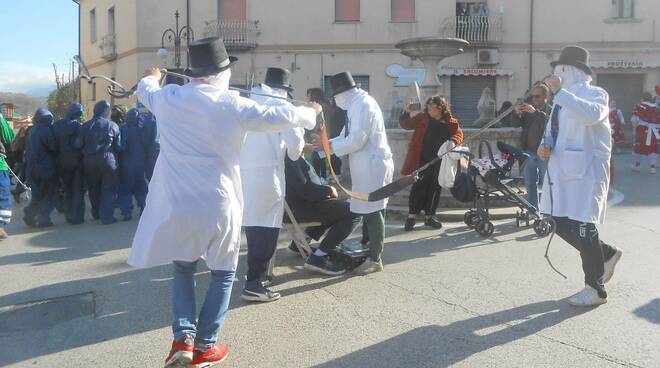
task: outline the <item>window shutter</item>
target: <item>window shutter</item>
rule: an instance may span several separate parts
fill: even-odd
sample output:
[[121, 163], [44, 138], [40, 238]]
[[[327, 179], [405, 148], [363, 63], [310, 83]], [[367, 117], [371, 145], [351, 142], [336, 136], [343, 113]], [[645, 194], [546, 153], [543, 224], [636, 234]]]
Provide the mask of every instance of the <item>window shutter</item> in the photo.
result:
[[335, 0], [335, 21], [360, 21], [360, 0]]
[[246, 0], [218, 0], [218, 20], [246, 20]]
[[391, 21], [415, 21], [415, 0], [391, 0]]

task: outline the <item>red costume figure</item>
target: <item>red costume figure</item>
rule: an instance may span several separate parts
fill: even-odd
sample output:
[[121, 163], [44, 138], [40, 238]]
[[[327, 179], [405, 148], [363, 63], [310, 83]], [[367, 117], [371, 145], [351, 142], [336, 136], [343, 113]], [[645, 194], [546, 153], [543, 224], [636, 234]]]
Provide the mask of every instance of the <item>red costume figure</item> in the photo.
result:
[[612, 136], [614, 144], [618, 144], [625, 143], [625, 134], [623, 130], [623, 126], [625, 125], [625, 121], [624, 116], [621, 110], [617, 108], [615, 100], [610, 100], [610, 109], [609, 118], [610, 126], [612, 130]]
[[635, 107], [631, 121], [636, 126], [635, 131], [636, 140], [634, 146], [634, 151], [636, 158], [636, 163], [632, 170], [639, 171], [640, 167], [641, 156], [648, 156], [650, 167], [649, 172], [655, 175], [656, 169], [656, 163], [658, 155], [658, 150], [660, 143], [660, 112], [654, 102], [650, 93], [644, 93], [641, 103]]

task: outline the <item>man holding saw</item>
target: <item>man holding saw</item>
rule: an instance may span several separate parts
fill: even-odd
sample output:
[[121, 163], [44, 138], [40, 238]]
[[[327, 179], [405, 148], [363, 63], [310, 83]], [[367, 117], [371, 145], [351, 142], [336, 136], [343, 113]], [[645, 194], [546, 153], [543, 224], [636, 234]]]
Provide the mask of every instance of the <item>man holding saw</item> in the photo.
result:
[[381, 258], [384, 244], [385, 210], [387, 199], [369, 202], [361, 193], [370, 193], [392, 182], [394, 166], [391, 151], [387, 141], [382, 112], [376, 101], [363, 90], [357, 87], [350, 72], [343, 72], [333, 76], [330, 81], [334, 97], [338, 107], [347, 111], [348, 119], [344, 128], [338, 137], [334, 138], [328, 142], [323, 142], [323, 133], [321, 139], [316, 139], [314, 144], [317, 149], [324, 149], [326, 156], [333, 153], [338, 156], [349, 155], [349, 164], [352, 181], [352, 191], [345, 191], [350, 197], [350, 211], [363, 217], [363, 223], [368, 228], [370, 256], [362, 265], [355, 269], [356, 273], [363, 275], [384, 270]]

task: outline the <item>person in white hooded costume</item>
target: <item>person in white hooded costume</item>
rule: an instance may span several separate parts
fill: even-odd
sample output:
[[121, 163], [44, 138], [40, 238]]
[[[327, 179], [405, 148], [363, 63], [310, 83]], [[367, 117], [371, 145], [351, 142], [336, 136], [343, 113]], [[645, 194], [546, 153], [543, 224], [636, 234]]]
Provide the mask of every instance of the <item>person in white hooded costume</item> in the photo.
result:
[[[241, 153], [240, 160], [244, 202], [243, 225], [247, 242], [247, 261], [248, 267], [245, 284], [241, 296], [244, 300], [268, 302], [280, 299], [280, 294], [269, 290], [265, 285], [270, 282], [267, 276], [268, 263], [274, 254], [283, 217], [285, 188], [285, 155], [295, 162], [300, 158], [305, 144], [303, 128], [294, 128], [281, 132], [248, 132]], [[293, 89], [290, 84], [290, 71], [279, 68], [268, 68], [264, 83], [253, 88], [253, 92], [273, 95], [286, 98]], [[253, 95], [252, 99], [264, 105], [272, 106], [291, 105], [288, 101], [275, 98]], [[312, 130], [315, 126], [315, 121], [304, 127]]]
[[[352, 184], [352, 191], [362, 193], [370, 193], [392, 182], [394, 166], [391, 152], [387, 139], [382, 112], [376, 101], [364, 91], [358, 88], [349, 72], [335, 74], [330, 81], [336, 103], [339, 108], [347, 111], [347, 123], [339, 136], [330, 140], [330, 147], [333, 153], [338, 156], [348, 155]], [[381, 257], [384, 244], [384, 218], [387, 199], [373, 202], [364, 201], [350, 198], [350, 209], [352, 213], [362, 215], [364, 224], [367, 228], [369, 240], [370, 257], [354, 271], [360, 274], [382, 271], [383, 267]], [[321, 148], [321, 144], [318, 140], [314, 143], [317, 148]]]
[[[173, 329], [174, 339], [170, 353], [166, 359], [166, 367], [176, 367], [217, 362], [227, 357], [228, 347], [216, 345], [227, 311], [239, 253], [243, 204], [239, 163], [239, 154], [247, 131], [277, 131], [313, 124], [321, 108], [317, 105], [295, 107], [288, 105], [266, 107], [228, 90], [231, 73], [229, 68], [236, 59], [227, 55], [223, 42], [217, 38], [205, 38], [189, 45], [191, 68], [186, 72], [195, 79], [185, 85], [159, 86], [160, 69], [150, 67], [138, 86], [138, 98], [156, 117], [160, 129], [161, 148], [149, 189], [145, 209], [138, 226], [128, 261], [133, 267], [150, 267], [170, 263], [174, 264], [172, 297]], [[200, 314], [196, 314], [194, 274], [197, 262], [202, 257], [211, 271], [211, 282]]]
[[554, 75], [545, 80], [554, 96], [554, 103], [542, 142], [538, 150], [539, 157], [548, 162], [540, 208], [541, 213], [553, 216], [556, 222], [556, 233], [580, 252], [585, 279], [585, 288], [567, 301], [576, 306], [591, 306], [605, 303], [608, 297], [603, 285], [613, 277], [614, 269], [622, 254], [620, 250], [601, 241], [595, 225], [604, 223], [608, 192], [612, 141], [609, 120], [608, 94], [601, 88], [591, 85], [591, 70], [588, 65], [589, 54], [587, 50], [576, 46], [568, 46], [562, 50], [559, 60], [552, 63]]

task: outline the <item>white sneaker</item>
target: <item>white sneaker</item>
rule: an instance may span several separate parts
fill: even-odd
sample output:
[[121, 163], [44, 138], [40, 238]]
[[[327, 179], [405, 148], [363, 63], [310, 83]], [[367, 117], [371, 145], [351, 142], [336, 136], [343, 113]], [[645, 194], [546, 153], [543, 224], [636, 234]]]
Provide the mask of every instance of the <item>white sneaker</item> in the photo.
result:
[[607, 283], [612, 277], [614, 273], [617, 264], [622, 256], [622, 252], [619, 248], [615, 248], [615, 254], [608, 260], [604, 262], [603, 283]]
[[636, 172], [640, 172], [641, 170], [641, 166], [639, 164], [635, 164], [634, 166], [633, 164], [632, 171]]
[[369, 274], [383, 271], [384, 267], [381, 260], [375, 262], [369, 258], [364, 261], [361, 265], [354, 269], [355, 273], [362, 276], [365, 276]]
[[576, 294], [570, 297], [567, 302], [572, 306], [581, 307], [589, 307], [596, 306], [607, 303], [607, 299], [599, 297], [598, 292], [592, 287], [588, 285], [585, 285], [585, 288]]
[[654, 167], [650, 167], [649, 172], [651, 174], [656, 174], [656, 168]]

